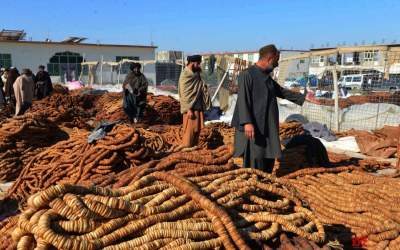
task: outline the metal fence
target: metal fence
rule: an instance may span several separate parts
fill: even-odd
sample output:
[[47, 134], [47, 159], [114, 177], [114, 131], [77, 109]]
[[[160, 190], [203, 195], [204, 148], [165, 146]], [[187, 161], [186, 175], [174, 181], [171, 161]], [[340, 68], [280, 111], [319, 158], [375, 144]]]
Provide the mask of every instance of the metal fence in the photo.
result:
[[376, 50], [371, 50], [341, 53], [338, 49], [327, 52], [321, 51], [280, 59], [278, 82], [285, 87], [302, 92], [306, 86], [315, 93], [318, 104], [307, 102], [301, 107], [285, 101], [279, 101], [280, 115], [281, 122], [293, 114], [300, 114], [310, 121], [315, 121], [325, 124], [331, 129], [338, 131], [343, 131], [351, 129], [372, 130], [380, 128], [386, 125], [400, 125], [400, 52], [392, 52]]

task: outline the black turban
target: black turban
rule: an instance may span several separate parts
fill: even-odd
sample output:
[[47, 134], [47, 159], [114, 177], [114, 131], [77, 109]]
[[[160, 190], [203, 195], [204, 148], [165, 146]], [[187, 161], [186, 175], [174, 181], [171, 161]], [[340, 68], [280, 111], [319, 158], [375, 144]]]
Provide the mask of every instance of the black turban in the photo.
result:
[[141, 68], [141, 64], [139, 63], [131, 63], [130, 65], [130, 69], [133, 71], [136, 67], [137, 68], [140, 70]]
[[187, 62], [189, 63], [194, 62], [198, 62], [199, 64], [202, 60], [202, 56], [200, 55], [191, 55], [193, 56], [188, 56], [187, 58]]

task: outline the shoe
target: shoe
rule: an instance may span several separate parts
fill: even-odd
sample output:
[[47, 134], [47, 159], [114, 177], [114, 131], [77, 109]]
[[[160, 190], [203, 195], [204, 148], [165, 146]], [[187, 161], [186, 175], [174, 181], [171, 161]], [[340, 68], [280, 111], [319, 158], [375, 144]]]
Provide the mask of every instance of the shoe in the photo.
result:
[[133, 121], [135, 124], [138, 123], [138, 119], [136, 118], [134, 118]]

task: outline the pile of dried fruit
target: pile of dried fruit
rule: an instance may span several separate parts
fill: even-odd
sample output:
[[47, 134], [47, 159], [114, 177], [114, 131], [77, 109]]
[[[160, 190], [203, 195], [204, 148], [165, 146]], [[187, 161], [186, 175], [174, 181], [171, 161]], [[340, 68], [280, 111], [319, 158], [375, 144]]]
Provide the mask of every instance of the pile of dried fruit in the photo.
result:
[[[365, 239], [362, 244], [362, 247], [367, 247], [371, 249], [385, 249], [386, 246], [390, 249], [398, 249], [400, 246], [400, 220], [398, 215], [400, 210], [397, 204], [400, 199], [399, 191], [400, 185], [399, 180], [395, 178], [381, 177], [370, 175], [363, 172], [353, 172], [352, 173], [344, 172], [337, 174], [323, 173], [312, 175], [297, 176], [297, 179], [291, 179], [287, 181], [296, 188], [303, 200], [307, 201], [310, 207], [316, 215], [324, 224], [335, 225], [343, 225], [350, 231], [346, 234], [331, 236], [337, 238], [337, 240], [350, 239], [349, 234], [355, 239]], [[349, 242], [342, 242], [346, 244], [352, 244]]]
[[282, 150], [282, 154], [281, 158], [277, 159], [272, 173], [278, 177], [280, 177], [292, 172], [293, 172], [306, 167], [310, 167], [310, 165], [307, 161], [306, 156], [306, 147], [305, 145], [301, 145], [293, 148], [285, 149]]
[[180, 112], [180, 104], [177, 100], [170, 96], [166, 96], [158, 95], [159, 96], [149, 94], [147, 97], [147, 107], [145, 113], [145, 119], [148, 124], [167, 124], [174, 125], [182, 123], [182, 116]]
[[226, 145], [213, 150], [204, 149], [187, 152], [177, 152], [170, 155], [159, 160], [153, 160], [135, 168], [131, 168], [123, 171], [118, 174], [116, 180], [119, 180], [112, 186], [117, 188], [129, 185], [138, 179], [146, 175], [159, 171], [167, 171], [181, 176], [194, 175], [202, 175], [206, 173], [210, 173], [224, 171], [228, 171], [234, 169], [235, 167], [230, 160], [233, 155], [233, 149], [232, 145]]
[[364, 154], [371, 156], [386, 158], [396, 157], [397, 151], [397, 146], [400, 142], [400, 126], [384, 126], [383, 128], [370, 132], [351, 129], [351, 130], [343, 132], [336, 134], [340, 137], [351, 136], [355, 136], [356, 140], [361, 152]]
[[[147, 125], [158, 124], [171, 124], [169, 125], [179, 124], [183, 121], [180, 112], [180, 105], [178, 101], [173, 98], [169, 96], [159, 96], [148, 94], [147, 99], [147, 104], [146, 109], [144, 113], [144, 118], [143, 123]], [[119, 120], [124, 121], [128, 120], [128, 118], [124, 112], [123, 107], [123, 98], [122, 93], [105, 93], [96, 103], [96, 108], [97, 112], [96, 119], [98, 121], [104, 120], [115, 121]]]
[[68, 127], [91, 128], [86, 122], [95, 115], [93, 103], [100, 97], [96, 95], [80, 95], [60, 94], [56, 93], [41, 100], [34, 101], [31, 108], [29, 109], [28, 113], [43, 113], [47, 116], [49, 120], [54, 122], [57, 124], [61, 124]]
[[124, 121], [128, 120], [128, 118], [124, 112], [123, 110], [122, 93], [107, 93], [103, 95], [96, 101], [95, 105], [97, 113], [96, 116], [96, 120], [99, 121], [103, 120], [114, 121]]
[[304, 134], [304, 130], [302, 124], [298, 122], [287, 122], [283, 123], [280, 123], [279, 128], [279, 135], [281, 140], [288, 139], [298, 135], [302, 135]]
[[13, 238], [17, 244], [18, 249], [25, 249], [54, 247], [58, 249], [169, 249], [173, 248], [186, 249], [250, 249], [279, 235], [280, 231], [293, 233], [315, 242], [324, 242], [325, 233], [322, 225], [309, 210], [303, 207], [300, 200], [283, 185], [264, 173], [253, 169], [239, 169], [228, 171], [222, 170], [218, 173], [211, 174], [207, 171], [201, 174], [191, 173], [184, 177], [166, 172], [155, 172], [138, 179], [126, 187], [118, 189], [76, 186], [67, 184], [53, 186], [30, 197], [27, 208], [19, 218], [18, 225], [13, 234]]
[[[339, 99], [339, 107], [342, 109], [349, 107], [353, 105], [369, 103], [388, 103], [396, 105], [400, 105], [400, 92], [391, 93], [389, 92], [373, 92], [367, 95], [357, 95], [351, 96], [347, 98], [343, 98]], [[334, 99], [320, 98], [318, 99], [321, 105], [334, 106]]]
[[22, 204], [29, 195], [42, 190], [56, 183], [70, 183], [88, 185], [99, 185], [104, 186], [113, 182], [116, 174], [121, 171], [127, 168], [136, 166], [151, 158], [153, 154], [152, 150], [143, 146], [141, 137], [135, 129], [125, 125], [116, 125], [104, 138], [91, 144], [87, 142], [88, 133], [83, 131], [76, 131], [69, 140], [59, 142], [34, 157], [23, 169], [20, 175], [8, 192], [8, 197], [16, 199]]
[[[224, 139], [225, 139], [223, 135], [224, 131], [220, 129], [216, 126], [208, 125], [202, 129], [199, 136], [199, 142], [197, 146], [200, 148], [213, 149], [217, 148], [225, 144], [226, 145], [233, 143], [225, 143]], [[150, 131], [160, 134], [164, 141], [171, 145], [175, 148], [181, 146], [182, 130], [182, 126], [174, 125], [154, 125], [147, 128]]]
[[50, 121], [42, 114], [24, 114], [26, 115], [10, 118], [0, 123], [0, 181], [8, 181], [15, 180], [20, 173], [24, 165], [28, 163], [33, 156], [42, 151], [47, 147], [57, 142], [58, 141], [67, 139], [68, 135], [59, 129], [54, 123]]
[[223, 138], [223, 144], [225, 145], [234, 144], [234, 141], [235, 129], [227, 124], [228, 123], [219, 122], [217, 123], [211, 123], [206, 126], [215, 129], [220, 133]]
[[13, 110], [10, 106], [7, 105], [3, 107], [0, 107], [1, 108], [0, 113], [0, 122], [4, 121], [4, 120], [13, 116], [14, 115], [14, 111]]

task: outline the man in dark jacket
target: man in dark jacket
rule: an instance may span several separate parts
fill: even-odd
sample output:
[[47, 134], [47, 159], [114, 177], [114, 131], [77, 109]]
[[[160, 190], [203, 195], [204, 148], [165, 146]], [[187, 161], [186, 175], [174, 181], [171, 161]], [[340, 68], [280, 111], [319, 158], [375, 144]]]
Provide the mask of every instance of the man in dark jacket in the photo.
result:
[[279, 117], [277, 97], [289, 100], [299, 105], [303, 104], [305, 100], [305, 95], [291, 91], [282, 87], [271, 78], [270, 74], [278, 64], [280, 53], [274, 45], [268, 45], [260, 49], [259, 54], [259, 61], [241, 73], [238, 77], [239, 93], [232, 121], [232, 126], [236, 128], [235, 139], [235, 157], [243, 157], [244, 167], [251, 167], [271, 172], [274, 165], [275, 159], [281, 157], [281, 147], [279, 135]]
[[50, 95], [53, 90], [53, 88], [51, 78], [48, 72], [46, 71], [45, 70], [45, 66], [41, 65], [38, 67], [38, 71], [35, 77], [35, 95], [37, 99], [41, 99], [49, 95]]
[[131, 122], [137, 123], [143, 116], [144, 110], [146, 106], [147, 91], [148, 87], [148, 82], [145, 76], [140, 71], [141, 67], [141, 63], [132, 63], [130, 66], [131, 72], [127, 75], [125, 80], [123, 84], [124, 97], [123, 102], [124, 111], [128, 116]]
[[16, 80], [20, 75], [18, 69], [14, 67], [12, 67], [8, 70], [7, 79], [4, 87], [5, 97], [7, 104], [11, 105], [11, 106], [15, 107], [15, 97], [14, 92], [13, 85]]

